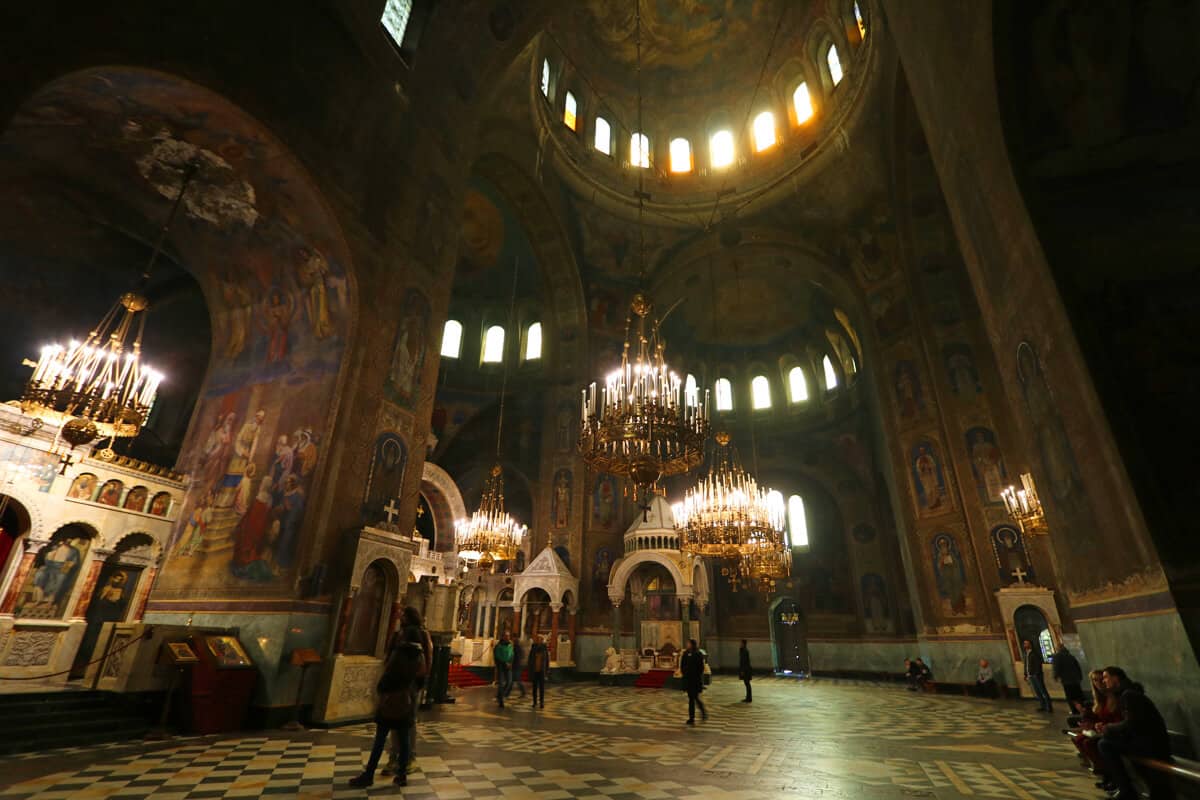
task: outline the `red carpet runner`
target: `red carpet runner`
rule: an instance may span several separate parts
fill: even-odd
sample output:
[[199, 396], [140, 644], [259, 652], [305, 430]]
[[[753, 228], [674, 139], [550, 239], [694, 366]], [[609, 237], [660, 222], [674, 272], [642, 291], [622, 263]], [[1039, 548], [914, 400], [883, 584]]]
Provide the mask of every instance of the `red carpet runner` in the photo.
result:
[[673, 676], [673, 670], [665, 669], [653, 669], [640, 675], [634, 683], [634, 687], [647, 688], [662, 688], [665, 684], [667, 680]]
[[450, 664], [448, 680], [449, 685], [459, 688], [465, 688], [488, 685], [490, 682], [482, 678], [470, 670], [458, 664]]

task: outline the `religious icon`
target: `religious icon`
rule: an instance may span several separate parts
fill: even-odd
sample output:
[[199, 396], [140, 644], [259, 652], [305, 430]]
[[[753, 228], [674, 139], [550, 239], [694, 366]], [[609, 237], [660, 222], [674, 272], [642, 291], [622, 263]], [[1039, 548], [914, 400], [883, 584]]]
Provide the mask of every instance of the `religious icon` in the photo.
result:
[[213, 493], [209, 492], [192, 510], [179, 538], [175, 552], [177, 556], [189, 557], [195, 555], [200, 549], [204, 541], [208, 526], [212, 519], [213, 513]]
[[105, 482], [96, 498], [95, 502], [111, 506], [118, 506], [123, 488], [123, 482], [113, 479]]
[[972, 397], [981, 393], [982, 388], [969, 345], [962, 343], [952, 343], [944, 346], [943, 351], [943, 357], [951, 386], [956, 395], [963, 397]]
[[956, 541], [950, 533], [942, 533], [935, 536], [932, 541], [932, 558], [938, 593], [943, 599], [944, 610], [951, 615], [964, 615], [968, 614], [966, 590], [966, 574], [963, 560]]
[[305, 293], [304, 302], [306, 315], [314, 338], [321, 339], [330, 336], [333, 332], [328, 296], [328, 281], [330, 270], [328, 262], [316, 248], [300, 247], [296, 252], [299, 263], [297, 267], [297, 281]]
[[64, 615], [91, 541], [83, 536], [66, 534], [50, 541], [35, 560], [33, 568], [19, 594], [19, 598], [14, 613], [18, 618], [59, 619]]
[[98, 479], [96, 475], [89, 473], [82, 473], [75, 478], [66, 496], [73, 499], [91, 500], [96, 488]]
[[227, 339], [223, 354], [224, 358], [228, 360], [236, 359], [245, 349], [253, 318], [254, 296], [248, 283], [241, 278], [241, 271], [230, 267], [219, 280], [219, 288], [226, 310], [226, 333]]
[[377, 437], [367, 478], [361, 512], [363, 524], [376, 524], [383, 520], [385, 507], [391, 499], [399, 496], [402, 488], [407, 461], [407, 448], [405, 442], [396, 432], [384, 432]]
[[559, 452], [570, 452], [573, 446], [572, 436], [574, 415], [570, 406], [564, 403], [559, 405], [556, 417], [556, 445]]
[[401, 306], [401, 319], [393, 348], [393, 355], [388, 374], [388, 387], [395, 401], [404, 406], [411, 406], [425, 360], [427, 332], [430, 315], [429, 303], [423, 294], [414, 289], [408, 292]]
[[289, 328], [295, 312], [295, 301], [291, 294], [274, 287], [268, 293], [262, 312], [261, 326], [267, 337], [266, 363], [275, 363], [283, 361], [288, 356]]
[[593, 524], [600, 528], [610, 528], [615, 518], [617, 498], [615, 478], [611, 474], [603, 473], [597, 477], [593, 501]]
[[607, 547], [601, 547], [596, 550], [592, 573], [592, 605], [596, 608], [608, 608], [609, 604], [607, 589], [608, 582], [613, 560], [613, 554], [611, 549]]
[[920, 442], [912, 450], [911, 474], [916, 495], [919, 516], [928, 516], [944, 512], [951, 507], [943, 469], [933, 444], [929, 442]]
[[[227, 507], [232, 504], [243, 482], [247, 469], [253, 466], [253, 459], [258, 449], [260, 436], [266, 415], [264, 410], [260, 409], [243, 424], [237, 434], [230, 442], [233, 451], [226, 462], [217, 500], [218, 507]], [[225, 452], [229, 451], [229, 446], [225, 446]]]
[[553, 485], [552, 516], [554, 528], [565, 528], [569, 526], [571, 511], [571, 496], [572, 476], [570, 470], [561, 469], [556, 472]]
[[1032, 583], [1034, 579], [1034, 572], [1026, 551], [1024, 538], [1018, 529], [1009, 525], [1001, 525], [992, 530], [990, 536], [1002, 585]]
[[208, 649], [219, 668], [250, 666], [251, 663], [239, 642], [234, 636], [207, 636], [205, 640]]
[[884, 579], [876, 573], [867, 573], [861, 577], [861, 588], [864, 617], [866, 621], [866, 627], [869, 632], [880, 632], [887, 631], [891, 627], [889, 606], [887, 598], [886, 585]]
[[903, 420], [913, 420], [923, 411], [924, 407], [921, 384], [917, 370], [913, 362], [908, 360], [897, 361], [894, 372], [894, 385], [898, 411]]
[[1006, 473], [1001, 452], [996, 444], [995, 435], [991, 430], [983, 427], [973, 427], [966, 432], [967, 445], [977, 488], [984, 503], [1002, 503], [1001, 493], [1005, 486]]
[[171, 495], [167, 492], [160, 492], [154, 496], [151, 501], [148, 513], [159, 516], [166, 516], [169, 510], [171, 503]]
[[145, 510], [148, 493], [148, 489], [143, 486], [135, 486], [130, 490], [125, 499], [123, 504], [123, 508], [139, 512], [143, 512]]

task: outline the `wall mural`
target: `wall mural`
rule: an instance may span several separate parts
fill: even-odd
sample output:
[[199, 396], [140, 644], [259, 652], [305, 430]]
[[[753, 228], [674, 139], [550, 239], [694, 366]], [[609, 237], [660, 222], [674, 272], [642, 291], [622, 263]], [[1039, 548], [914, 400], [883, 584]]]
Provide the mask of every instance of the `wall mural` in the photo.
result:
[[948, 616], [965, 616], [971, 614], [971, 601], [968, 596], [965, 564], [955, 537], [949, 533], [939, 533], [933, 537], [931, 545], [932, 564], [938, 593], [942, 599], [943, 613]]
[[1002, 525], [991, 529], [990, 538], [998, 569], [999, 578], [1003, 586], [1021, 582], [1026, 583], [1035, 583], [1034, 571], [1025, 547], [1025, 541], [1019, 529], [1009, 525]]
[[861, 523], [854, 526], [851, 532], [852, 538], [861, 544], [868, 544], [875, 540], [876, 536], [876, 531], [874, 527], [865, 523]]
[[77, 525], [69, 525], [52, 535], [50, 542], [35, 557], [34, 564], [18, 594], [14, 612], [14, 617], [30, 619], [62, 619], [73, 591], [85, 563], [91, 542], [91, 532]]
[[947, 482], [942, 463], [935, 445], [929, 441], [923, 441], [915, 444], [910, 452], [910, 470], [916, 501], [917, 513], [919, 517], [935, 516], [951, 510], [954, 506], [947, 488]]
[[592, 559], [590, 582], [591, 597], [588, 608], [593, 612], [593, 616], [597, 616], [597, 612], [606, 611], [610, 608], [607, 587], [612, 566], [617, 557], [612, 548], [603, 546], [597, 548]]
[[874, 573], [867, 573], [862, 576], [861, 581], [862, 604], [866, 630], [870, 632], [886, 632], [892, 629], [891, 613], [887, 598], [886, 584], [881, 575]]
[[266, 129], [217, 94], [165, 74], [108, 67], [72, 75], [45, 88], [24, 107], [7, 133], [89, 196], [109, 197], [116, 221], [152, 230], [160, 224], [178, 187], [184, 164], [194, 159], [200, 166], [166, 248], [198, 280], [208, 307], [213, 338], [210, 363], [177, 464], [191, 479], [156, 587], [156, 600], [290, 592], [308, 498], [330, 418], [353, 306], [348, 254], [339, 230], [318, 191], [298, 163]]
[[1001, 494], [1006, 484], [1007, 475], [1002, 454], [997, 444], [994, 432], [984, 427], [974, 427], [967, 430], [965, 437], [977, 489], [983, 503], [1003, 503]]
[[553, 527], [557, 529], [567, 528], [570, 523], [572, 496], [572, 474], [570, 470], [564, 468], [557, 471], [554, 476], [552, 488], [552, 511], [551, 515]]
[[67, 497], [73, 499], [88, 500], [92, 499], [96, 490], [98, 479], [96, 475], [91, 473], [80, 473], [73, 481], [67, 492]]
[[923, 413], [925, 406], [919, 373], [913, 361], [907, 360], [901, 360], [896, 363], [894, 370], [894, 385], [898, 412], [901, 419], [905, 421], [911, 421], [917, 418]]
[[407, 463], [408, 451], [406, 444], [399, 434], [392, 432], [385, 432], [377, 437], [374, 446], [362, 506], [362, 520], [364, 524], [376, 524], [386, 519], [385, 507], [395, 498], [399, 496], [402, 486]]
[[982, 393], [982, 386], [978, 372], [976, 368], [970, 346], [964, 343], [951, 343], [945, 345], [941, 351], [952, 390], [960, 397], [969, 398]]
[[610, 529], [618, 519], [621, 506], [621, 499], [618, 490], [616, 478], [609, 473], [601, 473], [596, 479], [592, 502], [592, 525], [597, 528]]
[[401, 319], [393, 350], [393, 354], [388, 374], [387, 387], [389, 397], [401, 406], [412, 408], [426, 356], [431, 309], [428, 301], [422, 293], [415, 289], [409, 289], [401, 305]]

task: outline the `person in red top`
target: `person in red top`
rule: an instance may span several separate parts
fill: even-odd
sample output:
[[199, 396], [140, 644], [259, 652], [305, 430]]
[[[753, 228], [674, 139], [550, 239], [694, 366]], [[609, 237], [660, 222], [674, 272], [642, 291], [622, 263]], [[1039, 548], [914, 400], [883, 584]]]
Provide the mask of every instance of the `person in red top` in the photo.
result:
[[1103, 788], [1109, 783], [1109, 771], [1105, 761], [1098, 749], [1098, 734], [1096, 727], [1098, 723], [1102, 725], [1118, 722], [1122, 719], [1117, 694], [1108, 689], [1103, 679], [1103, 671], [1094, 669], [1089, 675], [1094, 702], [1092, 706], [1084, 706], [1080, 726], [1083, 735], [1077, 736], [1073, 740], [1082, 757], [1088, 762], [1095, 774], [1101, 778], [1099, 785]]

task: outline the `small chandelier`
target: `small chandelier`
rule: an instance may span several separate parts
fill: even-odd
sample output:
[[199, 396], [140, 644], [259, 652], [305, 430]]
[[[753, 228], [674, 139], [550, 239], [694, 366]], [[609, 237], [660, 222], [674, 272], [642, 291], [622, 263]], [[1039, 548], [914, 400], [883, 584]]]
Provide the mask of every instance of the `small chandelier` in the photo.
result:
[[1008, 514], [1026, 534], [1035, 535], [1047, 534], [1049, 529], [1045, 519], [1044, 511], [1036, 490], [1031, 473], [1023, 473], [1020, 477], [1023, 489], [1018, 489], [1011, 485], [1001, 492]]
[[680, 532], [680, 549], [691, 555], [740, 561], [744, 557], [759, 561], [766, 554], [786, 550], [784, 533], [785, 509], [781, 497], [758, 485], [756, 480], [743, 469], [727, 432], [720, 432], [714, 437], [717, 445], [708, 472], [695, 487], [688, 489], [683, 501], [672, 506], [676, 527]]
[[61, 429], [59, 435], [73, 447], [98, 439], [136, 438], [149, 417], [163, 374], [140, 362], [146, 312], [150, 305], [144, 291], [189, 182], [198, 168], [194, 161], [183, 169], [183, 179], [167, 220], [163, 227], [142, 275], [138, 290], [123, 293], [101, 321], [82, 342], [73, 340], [67, 346], [53, 344], [43, 347], [38, 362], [23, 361], [34, 370], [19, 401], [22, 411], [42, 423], [49, 423]]
[[487, 565], [497, 561], [515, 560], [528, 527], [518, 523], [505, 512], [502, 469], [498, 463], [491, 470], [479, 508], [467, 519], [461, 519], [455, 522], [455, 539], [458, 557], [469, 564], [480, 564]]
[[658, 482], [662, 477], [686, 473], [700, 464], [709, 427], [707, 389], [702, 400], [698, 391], [683, 393], [680, 377], [669, 369], [665, 360], [665, 344], [660, 337], [658, 320], [653, 316], [653, 304], [647, 296], [639, 292], [634, 296], [626, 326], [626, 334], [620, 367], [608, 375], [598, 397], [596, 382], [583, 390], [579, 450], [582, 458], [593, 469], [629, 478], [635, 488], [635, 497], [645, 510]]

